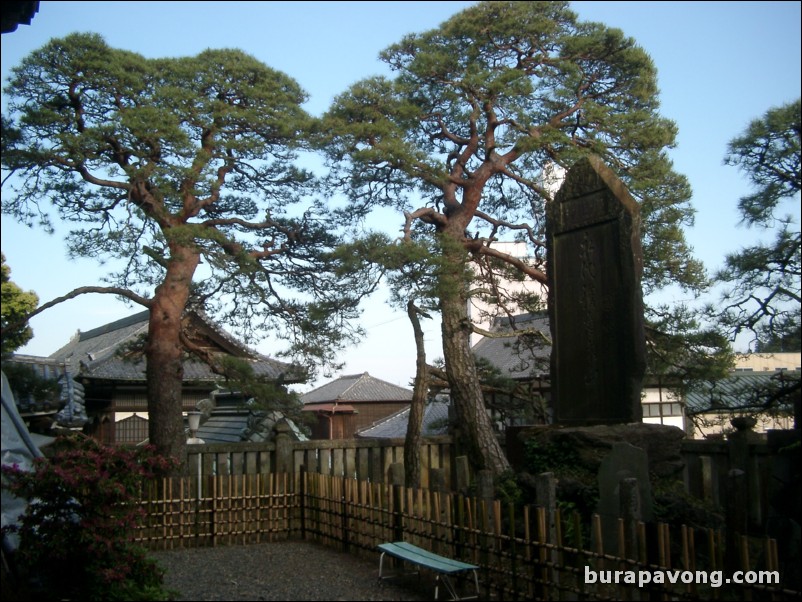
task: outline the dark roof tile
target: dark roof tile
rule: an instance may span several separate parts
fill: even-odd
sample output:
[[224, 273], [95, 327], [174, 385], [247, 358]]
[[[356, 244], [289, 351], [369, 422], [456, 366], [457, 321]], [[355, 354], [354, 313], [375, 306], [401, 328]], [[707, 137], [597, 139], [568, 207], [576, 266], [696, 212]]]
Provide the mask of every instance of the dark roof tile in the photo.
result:
[[383, 402], [412, 401], [412, 391], [373, 377], [366, 372], [361, 374], [343, 376], [318, 388], [303, 394], [301, 398], [304, 404], [335, 402], [346, 403]]
[[502, 376], [515, 379], [524, 379], [543, 374], [548, 374], [551, 345], [544, 340], [533, 339], [531, 344], [526, 344], [514, 331], [535, 330], [550, 338], [549, 320], [547, 314], [522, 314], [509, 319], [497, 319], [491, 328], [491, 332], [501, 333], [508, 332], [512, 336], [498, 337], [484, 337], [471, 348], [475, 356], [487, 361], [501, 371]]
[[[49, 358], [65, 363], [73, 375], [80, 374], [85, 377], [112, 380], [141, 381], [145, 378], [145, 358], [135, 353], [131, 359], [120, 357], [116, 351], [135, 342], [138, 338], [147, 336], [149, 312], [145, 311], [85, 332], [80, 332], [66, 345], [52, 354]], [[305, 379], [300, 368], [262, 355], [235, 340], [232, 336], [200, 312], [189, 312], [187, 316], [202, 335], [206, 336], [224, 352], [234, 355], [249, 362], [256, 375], [271, 379], [283, 378], [286, 383], [301, 382]], [[220, 379], [202, 362], [190, 359], [184, 362], [184, 381], [214, 381]]]
[[781, 385], [780, 379], [786, 379], [786, 383], [800, 380], [800, 373], [796, 371], [755, 372], [745, 371], [735, 371], [729, 377], [710, 382], [701, 383], [687, 393], [685, 399], [688, 414], [704, 413], [711, 410], [732, 410], [745, 407], [756, 407], [763, 403], [772, 393], [777, 391]]
[[[356, 436], [362, 438], [402, 438], [406, 437], [409, 419], [410, 408], [405, 408], [369, 426], [357, 431]], [[448, 424], [449, 402], [435, 401], [425, 404], [421, 435], [426, 436], [444, 435], [448, 433]]]

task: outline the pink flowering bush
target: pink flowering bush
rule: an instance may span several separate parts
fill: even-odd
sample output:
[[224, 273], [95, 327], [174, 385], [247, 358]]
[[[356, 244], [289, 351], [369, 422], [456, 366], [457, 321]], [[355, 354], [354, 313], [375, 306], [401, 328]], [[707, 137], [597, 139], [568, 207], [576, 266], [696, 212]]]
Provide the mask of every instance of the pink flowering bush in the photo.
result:
[[137, 503], [141, 485], [145, 480], [165, 475], [173, 466], [172, 462], [155, 454], [151, 448], [130, 449], [105, 446], [93, 439], [84, 437], [67, 437], [57, 440], [47, 458], [36, 459], [33, 471], [25, 471], [16, 466], [2, 466], [4, 487], [29, 503], [18, 524], [3, 529], [19, 535], [19, 546], [14, 556], [19, 572], [28, 579], [36, 599], [125, 600], [168, 600], [168, 594], [163, 588], [163, 573], [144, 549], [133, 544], [134, 530], [144, 512]]

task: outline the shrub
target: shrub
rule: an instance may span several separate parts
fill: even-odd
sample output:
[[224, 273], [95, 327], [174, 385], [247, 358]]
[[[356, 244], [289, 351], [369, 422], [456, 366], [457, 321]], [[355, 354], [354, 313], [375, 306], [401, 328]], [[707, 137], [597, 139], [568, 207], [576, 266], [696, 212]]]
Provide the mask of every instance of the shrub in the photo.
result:
[[71, 436], [57, 439], [46, 458], [36, 458], [32, 472], [24, 470], [15, 465], [2, 465], [4, 487], [29, 503], [18, 524], [4, 527], [4, 536], [15, 532], [19, 537], [19, 546], [14, 555], [15, 565], [21, 578], [26, 579], [36, 599], [149, 600], [169, 599], [163, 587], [163, 573], [142, 547], [133, 544], [134, 529], [144, 512], [137, 503], [142, 481], [165, 474], [172, 466], [172, 462], [155, 455], [152, 448], [128, 449], [104, 446], [94, 439]]
[[523, 501], [523, 493], [517, 481], [517, 476], [514, 471], [508, 470], [497, 476], [494, 483], [495, 491], [495, 498], [500, 500], [505, 504], [512, 504], [519, 507]]

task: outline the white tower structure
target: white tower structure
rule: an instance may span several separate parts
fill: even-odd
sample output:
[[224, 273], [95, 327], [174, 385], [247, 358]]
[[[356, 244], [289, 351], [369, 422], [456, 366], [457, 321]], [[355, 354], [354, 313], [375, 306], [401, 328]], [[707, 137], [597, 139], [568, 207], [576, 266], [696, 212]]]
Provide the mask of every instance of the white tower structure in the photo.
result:
[[566, 171], [563, 167], [556, 163], [552, 162], [548, 162], [544, 167], [541, 177], [541, 184], [544, 189], [548, 191], [549, 195], [549, 200], [552, 200], [562, 185], [565, 179]]

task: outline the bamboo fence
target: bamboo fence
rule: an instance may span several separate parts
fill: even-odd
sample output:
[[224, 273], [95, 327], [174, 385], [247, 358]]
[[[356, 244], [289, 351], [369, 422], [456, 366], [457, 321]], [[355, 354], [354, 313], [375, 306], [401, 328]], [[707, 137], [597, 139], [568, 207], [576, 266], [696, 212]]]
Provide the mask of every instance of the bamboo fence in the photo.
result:
[[[802, 593], [789, 589], [800, 569], [781, 559], [775, 539], [759, 539], [664, 524], [626, 524], [619, 519], [616, 529], [617, 550], [603, 549], [602, 522], [597, 514], [585, 521], [576, 513], [562, 517], [559, 508], [519, 507], [452, 494], [302, 471], [298, 474], [235, 475], [164, 480], [143, 490], [142, 502], [147, 518], [135, 539], [152, 549], [265, 543], [278, 540], [301, 539], [377, 559], [377, 544], [403, 540], [446, 556], [479, 565], [483, 597], [516, 600], [674, 600], [693, 599], [724, 600], [774, 600], [801, 599]], [[612, 576], [615, 571], [644, 571], [695, 575], [694, 582], [651, 584], [641, 587], [633, 582], [585, 583], [588, 569]], [[779, 584], [700, 584], [698, 575], [720, 570], [724, 580], [735, 571], [761, 571], [791, 578]]]

